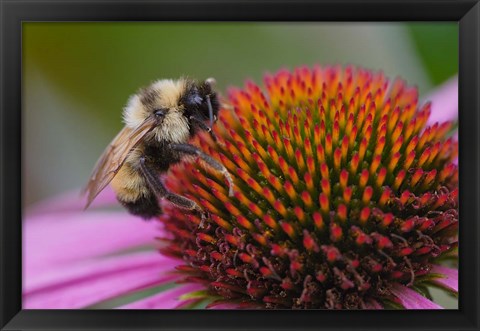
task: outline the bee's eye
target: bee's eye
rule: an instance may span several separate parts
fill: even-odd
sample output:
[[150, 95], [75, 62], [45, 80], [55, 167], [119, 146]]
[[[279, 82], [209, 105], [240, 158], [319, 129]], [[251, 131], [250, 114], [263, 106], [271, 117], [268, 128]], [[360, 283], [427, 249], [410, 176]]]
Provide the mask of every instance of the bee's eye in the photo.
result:
[[189, 92], [184, 101], [187, 106], [197, 107], [197, 106], [202, 104], [203, 100], [198, 91], [195, 87], [193, 90]]
[[155, 109], [154, 112], [155, 117], [158, 118], [163, 118], [165, 115], [167, 111], [166, 109]]
[[193, 103], [198, 104], [196, 105], [200, 105], [203, 101], [203, 99], [198, 95], [197, 95], [193, 98], [192, 99]]

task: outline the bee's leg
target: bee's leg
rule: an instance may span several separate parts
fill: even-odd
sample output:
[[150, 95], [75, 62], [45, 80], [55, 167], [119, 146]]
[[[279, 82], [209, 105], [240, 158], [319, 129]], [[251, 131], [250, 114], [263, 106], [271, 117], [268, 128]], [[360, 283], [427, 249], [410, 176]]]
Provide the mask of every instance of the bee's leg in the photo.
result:
[[222, 173], [227, 180], [229, 185], [229, 196], [233, 196], [233, 190], [234, 184], [232, 179], [227, 169], [220, 163], [216, 160], [210, 156], [206, 154], [196, 147], [192, 145], [188, 144], [172, 144], [170, 145], [173, 150], [183, 154], [197, 156], [203, 160], [207, 164], [214, 169]]
[[140, 156], [140, 169], [146, 180], [149, 186], [158, 198], [162, 198], [168, 200], [176, 206], [180, 208], [199, 213], [202, 219], [202, 224], [207, 216], [203, 210], [196, 202], [192, 200], [177, 194], [170, 192], [163, 184], [157, 175], [155, 171], [150, 168], [146, 161], [144, 156]]
[[192, 124], [198, 127], [202, 130], [208, 132], [214, 142], [217, 142], [217, 138], [211, 127], [210, 127], [207, 125], [200, 119], [194, 116], [190, 116], [190, 121], [191, 119]]

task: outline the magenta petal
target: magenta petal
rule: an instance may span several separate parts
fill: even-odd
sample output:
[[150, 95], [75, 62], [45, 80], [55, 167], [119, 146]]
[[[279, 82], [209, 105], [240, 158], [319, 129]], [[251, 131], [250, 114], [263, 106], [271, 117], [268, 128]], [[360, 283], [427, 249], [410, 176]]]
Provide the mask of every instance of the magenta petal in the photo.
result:
[[191, 300], [181, 300], [180, 297], [185, 294], [204, 289], [204, 287], [198, 284], [189, 284], [187, 285], [182, 285], [172, 289], [159, 293], [155, 295], [126, 305], [118, 308], [123, 309], [175, 309], [184, 307], [187, 304], [191, 302]]
[[419, 294], [419, 293], [405, 286], [399, 284], [395, 284], [391, 289], [391, 292], [399, 299], [401, 304], [407, 309], [444, 309], [440, 306]]
[[49, 273], [35, 276], [31, 282], [24, 290], [23, 309], [77, 309], [134, 291], [155, 285], [159, 285], [176, 280], [179, 276], [171, 272], [179, 262], [165, 257], [154, 251], [124, 255], [108, 258], [85, 261], [79, 264], [73, 264], [51, 269]]
[[[454, 133], [453, 138], [456, 141], [458, 141], [458, 130]], [[456, 157], [453, 161], [454, 164], [458, 165], [458, 157]]]
[[441, 86], [437, 88], [429, 95], [424, 100], [432, 102], [431, 114], [428, 120], [427, 125], [431, 125], [437, 122], [443, 122], [455, 120], [458, 118], [458, 77], [456, 76], [451, 78]]
[[446, 267], [438, 265], [434, 265], [432, 269], [431, 268], [431, 273], [440, 274], [444, 276], [444, 278], [437, 278], [433, 281], [441, 286], [442, 286], [451, 290], [458, 293], [458, 270], [456, 269]]
[[365, 301], [365, 307], [366, 309], [377, 310], [384, 309], [384, 307], [377, 301], [373, 299], [372, 299]]
[[[82, 212], [86, 202], [86, 198], [81, 196], [80, 190], [73, 190], [43, 201], [29, 207], [26, 211], [27, 217], [46, 213], [52, 213], [74, 211]], [[118, 204], [115, 193], [108, 185], [97, 197], [88, 209], [113, 205]]]
[[28, 281], [25, 281], [23, 285], [24, 294], [30, 294], [39, 291], [43, 291], [68, 284], [74, 281], [79, 281], [116, 272], [128, 271], [131, 269], [140, 269], [157, 268], [158, 264], [162, 264], [162, 270], [172, 269], [180, 263], [178, 260], [166, 257], [153, 250], [145, 252], [138, 252], [134, 254], [121, 255], [104, 258], [87, 259], [74, 263], [51, 266], [36, 274], [32, 277], [28, 277]]
[[213, 303], [208, 305], [208, 309], [219, 310], [226, 310], [239, 309], [239, 304], [237, 303], [233, 303], [221, 302], [215, 303], [215, 302]]
[[114, 253], [140, 247], [153, 247], [154, 237], [162, 233], [158, 228], [158, 222], [144, 222], [137, 218], [129, 215], [125, 212], [76, 212], [74, 213], [65, 213], [45, 214], [27, 219], [23, 225], [23, 252], [24, 274], [28, 283], [30, 276], [34, 277], [39, 272], [52, 266], [60, 267], [65, 263]]

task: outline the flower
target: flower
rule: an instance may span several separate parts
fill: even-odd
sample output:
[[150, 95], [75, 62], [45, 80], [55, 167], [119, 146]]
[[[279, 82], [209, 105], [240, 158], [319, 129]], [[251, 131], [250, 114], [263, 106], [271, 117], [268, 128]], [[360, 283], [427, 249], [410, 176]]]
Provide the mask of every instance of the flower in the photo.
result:
[[[197, 163], [183, 163], [172, 168], [164, 180], [171, 190], [195, 200], [208, 214], [207, 220], [187, 213], [165, 202], [159, 222], [145, 223], [125, 220], [131, 218], [116, 212], [90, 212], [79, 216], [76, 211], [57, 213], [54, 221], [29, 220], [26, 224], [26, 265], [37, 265], [26, 269], [25, 308], [84, 307], [124, 294], [177, 282], [183, 283], [179, 287], [148, 295], [122, 308], [160, 308], [186, 306], [205, 301], [213, 308], [280, 308], [375, 309], [386, 308], [427, 309], [442, 308], [430, 299], [427, 286], [436, 286], [453, 293], [458, 293], [458, 270], [442, 261], [456, 256], [458, 217], [458, 170], [456, 164], [458, 148], [455, 138], [450, 136], [455, 129], [456, 83], [452, 81], [429, 103], [418, 105], [418, 91], [399, 78], [391, 82], [381, 73], [354, 67], [302, 67], [290, 72], [286, 70], [265, 77], [265, 92], [251, 81], [244, 89], [233, 89], [229, 95], [229, 105], [222, 110], [214, 131], [218, 139], [216, 143], [206, 134], [199, 134], [194, 143], [226, 166], [234, 180], [234, 196], [230, 197], [223, 176]], [[77, 244], [58, 227], [66, 216], [99, 219], [98, 225], [91, 225], [91, 232], [80, 232]], [[55, 262], [38, 255], [43, 249], [50, 258], [52, 250], [32, 241], [28, 233], [41, 239], [63, 237], [60, 247], [72, 247], [63, 251], [55, 250]], [[148, 234], [157, 236], [158, 254], [153, 249], [137, 250]], [[54, 271], [63, 265], [60, 279]], [[98, 269], [86, 270], [92, 262]], [[64, 227], [76, 228], [73, 221]], [[112, 235], [124, 228], [125, 234]]]

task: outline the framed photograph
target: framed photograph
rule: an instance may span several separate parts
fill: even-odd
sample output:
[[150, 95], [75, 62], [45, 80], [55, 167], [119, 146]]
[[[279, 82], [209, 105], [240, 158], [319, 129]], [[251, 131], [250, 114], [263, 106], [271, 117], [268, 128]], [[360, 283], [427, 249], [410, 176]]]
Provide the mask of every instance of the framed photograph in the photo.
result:
[[480, 84], [480, 4], [476, 1], [300, 1], [262, 2], [244, 1], [46, 1], [24, 2], [0, 0], [2, 10], [1, 193], [0, 326], [2, 330], [72, 329], [187, 330], [402, 329], [479, 330], [479, 258]]

